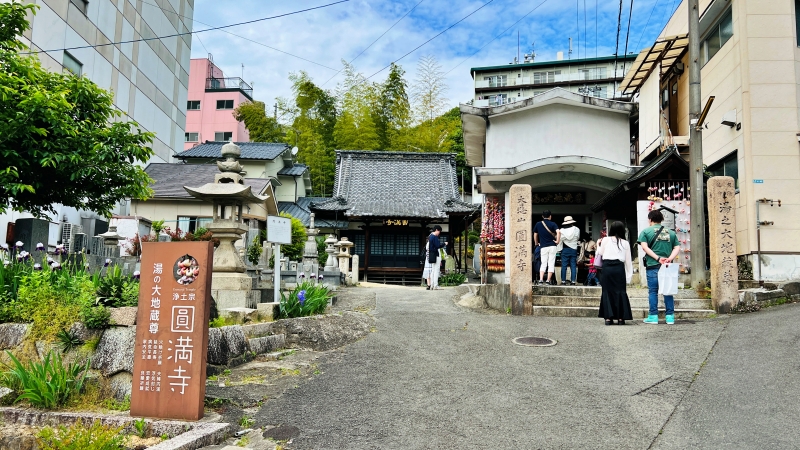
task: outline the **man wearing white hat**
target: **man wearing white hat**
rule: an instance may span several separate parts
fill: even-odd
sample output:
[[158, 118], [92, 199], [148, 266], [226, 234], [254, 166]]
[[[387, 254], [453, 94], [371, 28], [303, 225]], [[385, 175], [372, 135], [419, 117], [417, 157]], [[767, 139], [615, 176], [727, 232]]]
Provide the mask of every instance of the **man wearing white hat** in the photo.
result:
[[[581, 232], [579, 228], [575, 225], [576, 221], [570, 216], [566, 216], [562, 224], [561, 231], [561, 241], [563, 245], [561, 252], [561, 275], [562, 285], [575, 285], [577, 277], [577, 248]], [[571, 281], [567, 281], [566, 274], [568, 266], [571, 271]]]

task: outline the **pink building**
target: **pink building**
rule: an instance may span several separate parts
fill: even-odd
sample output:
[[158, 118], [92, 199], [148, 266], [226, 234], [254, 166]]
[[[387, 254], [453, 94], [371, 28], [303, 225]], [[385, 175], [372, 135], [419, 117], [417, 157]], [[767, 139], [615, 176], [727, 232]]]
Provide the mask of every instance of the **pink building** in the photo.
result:
[[190, 60], [190, 77], [188, 89], [186, 122], [184, 150], [189, 149], [198, 144], [207, 141], [222, 141], [249, 142], [249, 135], [243, 123], [235, 120], [232, 113], [234, 109], [241, 103], [252, 100], [253, 88], [238, 77], [225, 77], [221, 69], [208, 58]]

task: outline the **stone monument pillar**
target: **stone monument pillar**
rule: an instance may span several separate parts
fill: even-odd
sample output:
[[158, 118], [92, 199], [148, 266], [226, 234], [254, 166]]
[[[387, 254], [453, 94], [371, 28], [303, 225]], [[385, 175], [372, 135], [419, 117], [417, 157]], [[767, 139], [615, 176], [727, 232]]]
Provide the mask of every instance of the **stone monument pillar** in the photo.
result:
[[533, 311], [532, 298], [532, 266], [533, 244], [531, 208], [531, 185], [514, 184], [510, 189], [509, 221], [507, 228], [506, 254], [510, 255], [509, 265], [511, 300], [511, 310], [513, 315], [531, 315]]
[[359, 280], [359, 255], [352, 255], [351, 260], [351, 270], [350, 274], [351, 274], [350, 278], [354, 286], [358, 284]]
[[101, 234], [97, 236], [103, 239], [105, 255], [103, 256], [119, 257], [120, 255], [119, 241], [124, 238], [117, 233], [117, 225], [110, 225], [107, 232]]
[[732, 307], [738, 303], [738, 268], [737, 263], [735, 209], [736, 208], [734, 179], [730, 177], [719, 176], [710, 178], [707, 183], [709, 223], [710, 274], [712, 297], [712, 303], [716, 311], [720, 313], [728, 313]]

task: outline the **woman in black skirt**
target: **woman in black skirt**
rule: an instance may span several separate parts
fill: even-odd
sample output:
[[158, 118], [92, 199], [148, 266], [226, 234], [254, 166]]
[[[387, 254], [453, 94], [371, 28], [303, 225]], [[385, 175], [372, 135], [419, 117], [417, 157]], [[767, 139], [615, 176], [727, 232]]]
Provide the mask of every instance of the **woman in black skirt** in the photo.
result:
[[630, 245], [625, 239], [625, 228], [622, 222], [616, 221], [611, 224], [608, 236], [602, 240], [599, 246], [596, 257], [602, 259], [602, 268], [600, 278], [602, 293], [599, 316], [605, 319], [605, 325], [611, 325], [615, 319], [622, 326], [625, 320], [632, 320], [632, 314], [629, 300], [626, 290], [626, 285], [630, 283], [633, 271]]

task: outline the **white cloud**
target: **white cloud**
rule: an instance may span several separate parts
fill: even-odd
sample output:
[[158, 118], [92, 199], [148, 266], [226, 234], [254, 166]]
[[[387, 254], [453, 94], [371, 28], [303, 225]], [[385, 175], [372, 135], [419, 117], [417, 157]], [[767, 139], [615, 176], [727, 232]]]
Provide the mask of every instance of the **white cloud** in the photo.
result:
[[[548, 0], [535, 12], [493, 42], [486, 44], [543, 0], [522, 1], [496, 0], [453, 28], [399, 62], [407, 72], [409, 82], [414, 79], [416, 63], [421, 55], [433, 54], [448, 74], [449, 96], [452, 106], [472, 98], [471, 67], [508, 64], [517, 55], [517, 30], [520, 37], [521, 53], [529, 51], [531, 42], [536, 42], [537, 61], [555, 60], [557, 50], [567, 52], [569, 36], [574, 38], [573, 57], [607, 56], [614, 53], [619, 3], [587, 0]], [[346, 3], [290, 16], [226, 29], [231, 32], [337, 70], [341, 68], [340, 59], [351, 60], [420, 0], [373, 1], [353, 0]], [[194, 36], [192, 44], [192, 58], [204, 57], [209, 53], [228, 76], [240, 76], [243, 63], [245, 80], [254, 83], [255, 98], [271, 105], [277, 96], [290, 97], [289, 73], [304, 70], [319, 84], [325, 83], [336, 71], [270, 49], [220, 31], [212, 31]], [[484, 1], [423, 0], [421, 4], [353, 63], [359, 71], [369, 76], [479, 7]], [[194, 20], [214, 26], [230, 24], [326, 4], [325, 0], [282, 2], [247, 0], [232, 2], [195, 0]], [[636, 47], [651, 11], [655, 11], [641, 41], [640, 48], [650, 44], [660, 31], [677, 4], [678, 0], [641, 0], [634, 5], [628, 52], [639, 52]], [[619, 53], [624, 51], [629, 3], [624, 1]], [[373, 81], [383, 81], [386, 71], [374, 76]], [[333, 90], [336, 78], [323, 87]], [[196, 22], [194, 30], [209, 28]], [[484, 45], [483, 49], [468, 60], [463, 61]], [[598, 18], [595, 37], [595, 4]]]

